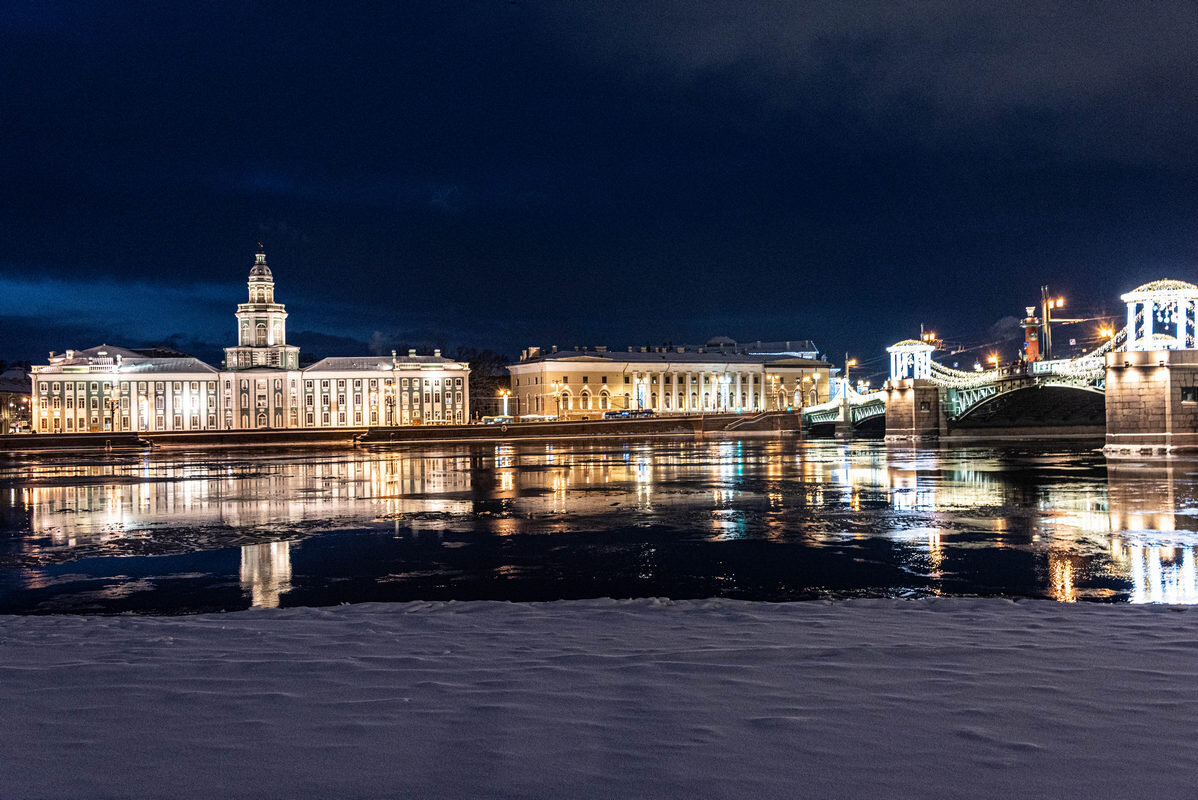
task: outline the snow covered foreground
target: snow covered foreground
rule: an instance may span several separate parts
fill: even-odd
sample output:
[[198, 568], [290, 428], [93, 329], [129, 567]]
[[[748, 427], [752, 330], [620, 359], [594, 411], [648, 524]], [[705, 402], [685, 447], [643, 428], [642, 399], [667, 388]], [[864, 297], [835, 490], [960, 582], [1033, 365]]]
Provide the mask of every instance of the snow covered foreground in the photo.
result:
[[429, 603], [256, 611], [188, 617], [0, 617], [0, 797], [725, 797], [1181, 798], [1198, 796], [1198, 610], [955, 599], [784, 604], [719, 601], [578, 601], [541, 604]]

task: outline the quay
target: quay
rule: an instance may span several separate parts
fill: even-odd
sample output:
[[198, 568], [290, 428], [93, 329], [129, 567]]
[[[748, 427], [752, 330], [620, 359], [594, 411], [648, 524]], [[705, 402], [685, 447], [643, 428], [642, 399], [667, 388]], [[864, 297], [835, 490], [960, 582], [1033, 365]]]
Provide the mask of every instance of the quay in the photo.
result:
[[756, 415], [738, 414], [711, 414], [664, 416], [636, 419], [512, 423], [504, 425], [440, 425], [367, 428], [258, 430], [12, 435], [0, 436], [0, 452], [127, 452], [152, 448], [183, 449], [337, 447], [557, 440], [724, 436], [800, 436], [800, 415], [787, 412], [764, 412]]

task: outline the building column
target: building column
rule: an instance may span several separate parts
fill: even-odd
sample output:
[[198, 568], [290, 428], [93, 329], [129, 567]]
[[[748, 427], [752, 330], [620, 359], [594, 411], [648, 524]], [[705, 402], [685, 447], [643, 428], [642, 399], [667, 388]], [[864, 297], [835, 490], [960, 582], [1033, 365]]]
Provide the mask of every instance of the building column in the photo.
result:
[[1144, 306], [1144, 313], [1145, 317], [1144, 324], [1144, 337], [1148, 343], [1148, 348], [1152, 349], [1152, 339], [1154, 334], [1155, 312], [1155, 301], [1149, 300]]
[[735, 401], [733, 404], [733, 408], [738, 411], [744, 410], [742, 403], [742, 395], [741, 374], [739, 371], [735, 373]]
[[1127, 307], [1127, 350], [1136, 350], [1138, 338], [1135, 319], [1136, 315], [1137, 302], [1128, 302]]

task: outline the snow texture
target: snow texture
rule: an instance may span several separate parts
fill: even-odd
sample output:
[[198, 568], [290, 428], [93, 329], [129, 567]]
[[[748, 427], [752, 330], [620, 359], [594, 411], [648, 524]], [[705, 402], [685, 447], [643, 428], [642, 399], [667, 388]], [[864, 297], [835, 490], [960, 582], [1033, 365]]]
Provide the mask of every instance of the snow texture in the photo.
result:
[[779, 604], [722, 601], [587, 600], [539, 604], [421, 603], [265, 610], [184, 617], [0, 617], [0, 797], [190, 797], [937, 798], [1194, 797], [1198, 750], [1192, 732], [1198, 709], [1198, 612], [1176, 607], [1078, 606], [990, 598]]

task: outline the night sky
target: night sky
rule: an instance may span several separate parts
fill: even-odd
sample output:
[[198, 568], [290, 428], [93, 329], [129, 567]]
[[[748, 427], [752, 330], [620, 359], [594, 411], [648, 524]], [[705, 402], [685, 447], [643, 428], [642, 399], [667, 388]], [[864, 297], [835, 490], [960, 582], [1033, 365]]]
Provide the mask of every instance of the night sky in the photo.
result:
[[526, 345], [701, 343], [717, 333], [744, 340], [812, 338], [839, 363], [846, 349], [865, 361], [926, 323], [951, 340], [982, 341], [1001, 318], [1021, 314], [1047, 282], [1079, 314], [1121, 309], [1117, 295], [1158, 276], [1198, 281], [1198, 5], [1191, 3], [944, 3], [625, 2], [177, 3], [0, 2], [0, 359], [44, 359], [47, 351], [109, 343], [136, 346], [165, 341], [212, 360], [234, 339], [233, 315], [258, 241], [264, 242], [294, 343], [321, 355], [352, 355], [410, 345], [491, 347], [515, 356]]

